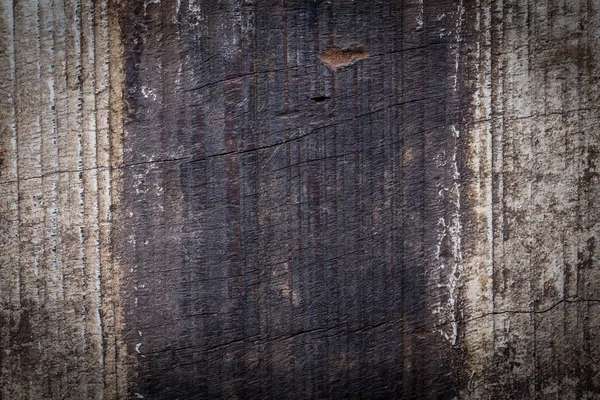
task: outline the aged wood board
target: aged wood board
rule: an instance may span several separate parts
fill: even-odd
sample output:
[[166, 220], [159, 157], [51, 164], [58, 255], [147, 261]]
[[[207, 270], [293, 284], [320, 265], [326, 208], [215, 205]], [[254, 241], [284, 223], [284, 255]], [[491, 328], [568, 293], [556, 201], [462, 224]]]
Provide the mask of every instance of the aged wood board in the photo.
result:
[[600, 0], [0, 0], [0, 399], [600, 399], [600, 174]]

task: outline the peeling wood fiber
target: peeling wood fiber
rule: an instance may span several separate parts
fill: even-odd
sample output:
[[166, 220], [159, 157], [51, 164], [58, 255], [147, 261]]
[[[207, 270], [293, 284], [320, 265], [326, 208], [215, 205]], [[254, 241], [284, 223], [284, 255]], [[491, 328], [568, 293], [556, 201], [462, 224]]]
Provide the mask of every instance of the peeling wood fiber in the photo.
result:
[[354, 0], [152, 0], [146, 1], [0, 0], [0, 400], [9, 399], [563, 399], [600, 399], [600, 267], [598, 252], [600, 225], [598, 158], [600, 139], [600, 0]]

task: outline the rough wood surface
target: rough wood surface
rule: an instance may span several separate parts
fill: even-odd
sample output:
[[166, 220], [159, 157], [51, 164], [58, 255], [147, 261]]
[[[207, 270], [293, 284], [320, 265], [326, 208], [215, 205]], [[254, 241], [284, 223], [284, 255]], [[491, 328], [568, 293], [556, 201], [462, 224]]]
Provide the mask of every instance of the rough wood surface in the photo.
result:
[[108, 4], [104, 1], [0, 1], [0, 102], [0, 303], [0, 399], [82, 399], [123, 398], [126, 390], [125, 382], [126, 370], [118, 361], [125, 348], [118, 343], [119, 317], [114, 297], [118, 294], [118, 271], [114, 267], [110, 247], [111, 224], [110, 207], [116, 194], [111, 178], [110, 133], [110, 101], [116, 102], [118, 109], [123, 108], [116, 79], [110, 84], [110, 59], [115, 58], [118, 65], [122, 52], [111, 56], [110, 39], [117, 45], [121, 42], [115, 18], [110, 24]]
[[467, 178], [469, 212], [463, 215], [465, 230], [463, 241], [465, 254], [464, 297], [468, 302], [465, 312], [464, 338], [469, 360], [466, 370], [471, 374], [466, 384], [468, 397], [483, 398], [600, 399], [600, 275], [597, 242], [600, 232], [599, 184], [597, 168], [600, 140], [600, 90], [599, 1], [521, 1], [511, 2], [479, 1], [471, 3], [465, 15], [479, 27], [469, 39], [468, 51], [475, 78], [474, 116], [466, 143], [469, 149], [465, 161], [469, 167]]
[[[432, 396], [452, 397], [457, 394], [460, 352], [453, 327], [436, 328], [440, 319], [453, 319], [456, 281], [460, 266], [457, 171], [457, 133], [461, 128], [455, 31], [461, 6], [448, 0], [428, 4], [392, 2], [310, 2], [302, 1], [226, 2], [162, 1], [158, 3], [130, 3], [122, 13], [126, 52], [127, 118], [123, 175], [125, 190], [121, 205], [128, 245], [122, 252], [124, 265], [130, 265], [123, 292], [127, 324], [127, 341], [139, 361], [133, 392], [156, 398], [392, 398]], [[440, 221], [445, 219], [448, 239], [440, 244]]]
[[146, 1], [0, 0], [0, 399], [295, 399], [600, 399], [600, 269], [597, 246], [600, 230], [598, 158], [600, 139], [600, 0], [319, 0], [150, 0]]

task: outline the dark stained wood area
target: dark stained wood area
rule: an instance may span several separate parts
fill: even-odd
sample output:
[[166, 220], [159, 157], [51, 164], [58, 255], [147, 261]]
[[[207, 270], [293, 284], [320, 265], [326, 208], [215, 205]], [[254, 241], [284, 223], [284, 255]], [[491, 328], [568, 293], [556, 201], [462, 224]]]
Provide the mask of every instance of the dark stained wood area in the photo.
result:
[[[208, 399], [213, 398], [291, 399], [324, 398], [451, 398], [457, 394], [461, 346], [453, 346], [449, 326], [434, 329], [448, 300], [448, 270], [432, 272], [438, 241], [437, 226], [456, 212], [452, 158], [456, 156], [460, 93], [466, 93], [455, 69], [458, 47], [454, 33], [460, 11], [454, 1], [409, 4], [398, 1], [182, 1], [132, 2], [123, 11], [126, 64], [126, 103], [130, 114], [125, 126], [123, 221], [127, 235], [121, 262], [129, 268], [124, 293], [128, 344], [139, 362], [133, 391], [154, 398]], [[438, 251], [453, 264], [452, 243], [447, 239]]]

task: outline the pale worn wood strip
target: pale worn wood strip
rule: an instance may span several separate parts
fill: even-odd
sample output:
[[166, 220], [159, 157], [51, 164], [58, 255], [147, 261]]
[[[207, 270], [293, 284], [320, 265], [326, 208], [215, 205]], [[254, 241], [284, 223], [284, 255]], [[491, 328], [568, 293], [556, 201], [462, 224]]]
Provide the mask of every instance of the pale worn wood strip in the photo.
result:
[[0, 113], [2, 124], [0, 128], [0, 184], [9, 182], [16, 183], [17, 179], [17, 143], [15, 114], [14, 81], [14, 65], [15, 61], [14, 46], [14, 19], [12, 2], [0, 2], [0, 8], [2, 15], [2, 36], [0, 40], [1, 51], [0, 68], [2, 75], [0, 82], [0, 90], [2, 91]]
[[93, 0], [84, 0], [81, 4], [81, 38], [82, 88], [82, 164], [83, 210], [84, 214], [83, 223], [83, 240], [85, 292], [86, 357], [89, 369], [87, 398], [102, 398], [104, 386], [102, 379], [103, 371], [102, 330], [101, 311], [100, 252], [99, 205], [97, 148], [96, 88], [95, 22], [96, 18]]
[[123, 32], [120, 23], [120, 3], [115, 1], [108, 1], [107, 12], [109, 57], [108, 62], [108, 70], [110, 82], [109, 89], [109, 114], [108, 118], [110, 181], [110, 204], [108, 217], [111, 222], [109, 239], [110, 243], [108, 254], [109, 262], [102, 265], [102, 271], [105, 303], [107, 307], [105, 320], [110, 329], [105, 328], [105, 332], [112, 332], [106, 336], [107, 356], [107, 362], [114, 360], [109, 372], [107, 381], [113, 389], [106, 395], [121, 398], [127, 396], [129, 388], [129, 368], [123, 366], [132, 365], [124, 339], [124, 316], [123, 311], [124, 305], [120, 298], [121, 288], [124, 282], [122, 264], [118, 252], [122, 243], [113, 240], [123, 231], [113, 221], [123, 218], [124, 214], [121, 199], [121, 194], [123, 190], [123, 170], [119, 167], [123, 166], [123, 143], [125, 135], [124, 123], [125, 109], [124, 103], [125, 79], [124, 46], [122, 42]]
[[60, 275], [60, 262], [57, 251], [58, 237], [57, 185], [59, 180], [58, 145], [56, 117], [55, 66], [56, 62], [54, 50], [55, 31], [54, 4], [52, 0], [42, 0], [39, 5], [40, 35], [40, 85], [39, 89], [40, 106], [38, 112], [40, 117], [41, 141], [42, 184], [44, 213], [43, 224], [42, 256], [40, 266], [40, 293], [42, 302], [41, 309], [42, 319], [39, 335], [42, 351], [41, 360], [45, 383], [40, 382], [44, 397], [59, 398], [59, 384], [55, 378], [59, 376], [64, 352], [60, 350], [60, 329], [62, 297], [62, 281]]
[[463, 393], [466, 398], [483, 398], [487, 392], [486, 385], [489, 380], [487, 369], [494, 351], [493, 343], [494, 335], [494, 260], [493, 179], [493, 136], [494, 132], [492, 86], [492, 15], [489, 1], [480, 0], [466, 10], [466, 21], [474, 20], [476, 29], [474, 33], [476, 41], [471, 49], [475, 52], [474, 69], [474, 80], [477, 86], [473, 101], [473, 122], [462, 134], [467, 144], [466, 159], [467, 169], [462, 172], [470, 185], [466, 186], [464, 220], [465, 229], [464, 252], [465, 266], [463, 290], [464, 297], [470, 300], [465, 305], [464, 317], [487, 315], [465, 325], [462, 339], [468, 353], [466, 364], [469, 372]]
[[[597, 80], [587, 78], [599, 73], [587, 60], [596, 57], [595, 38], [582, 43], [582, 31], [593, 12], [588, 1], [534, 1], [509, 3], [495, 2], [489, 6], [502, 11], [502, 18], [495, 19], [492, 29], [504, 33], [492, 61], [503, 68], [491, 71], [493, 100], [502, 86], [501, 107], [492, 110], [492, 121], [502, 120], [504, 130], [494, 130], [494, 166], [492, 180], [494, 187], [494, 248], [493, 255], [494, 281], [494, 323], [495, 351], [471, 353], [471, 368], [492, 363], [496, 372], [473, 376], [469, 387], [481, 387], [481, 391], [467, 392], [476, 398], [501, 398], [506, 390], [519, 391], [519, 396], [553, 398], [585, 398], [591, 394], [596, 368], [592, 361], [598, 352], [591, 338], [594, 298], [588, 291], [599, 278], [592, 275], [594, 269], [582, 268], [582, 262], [596, 262], [586, 245], [590, 239], [595, 240], [595, 226], [584, 222], [590, 216], [597, 219], [594, 209], [586, 199], [599, 193], [585, 182], [586, 154], [596, 154], [594, 148], [597, 118], [592, 95], [597, 89]], [[464, 338], [473, 349], [480, 343], [479, 318], [466, 324], [474, 330]], [[483, 105], [476, 103], [475, 112], [484, 113]]]
[[111, 311], [112, 291], [110, 283], [113, 279], [112, 275], [104, 273], [113, 266], [110, 254], [110, 245], [111, 225], [110, 221], [111, 207], [110, 152], [109, 119], [109, 102], [110, 90], [109, 59], [110, 55], [108, 13], [108, 0], [95, 2], [94, 7], [95, 23], [94, 28], [95, 88], [96, 144], [96, 160], [98, 168], [98, 192], [99, 262], [97, 266], [96, 275], [100, 285], [98, 289], [100, 294], [97, 310], [101, 324], [101, 364], [104, 395], [109, 398], [116, 397], [114, 347], [114, 318]]
[[0, 25], [1, 33], [0, 40], [1, 52], [4, 56], [0, 58], [0, 99], [2, 103], [0, 110], [0, 227], [1, 233], [0, 238], [0, 331], [0, 349], [5, 352], [0, 362], [0, 397], [5, 398], [16, 398], [20, 388], [15, 385], [11, 384], [11, 378], [18, 369], [17, 360], [17, 354], [9, 350], [15, 339], [15, 332], [14, 325], [20, 305], [19, 242], [19, 222], [18, 153], [18, 140], [16, 127], [15, 104], [15, 82], [14, 11], [12, 2], [0, 2], [0, 8], [2, 17]]
[[[49, 0], [34, 2], [2, 3], [3, 56], [0, 61], [1, 91], [8, 102], [0, 112], [0, 145], [7, 148], [0, 170], [2, 250], [0, 267], [3, 317], [1, 348], [3, 352], [1, 381], [3, 398], [119, 398], [115, 390], [104, 393], [104, 387], [115, 387], [116, 373], [105, 377], [101, 305], [101, 254], [108, 255], [106, 270], [112, 272], [110, 265], [110, 188], [108, 125], [110, 80], [108, 34], [109, 28], [107, 3]], [[120, 371], [122, 394], [126, 375], [115, 360], [111, 369]], [[103, 158], [102, 185], [98, 182], [99, 171], [97, 158]], [[102, 208], [105, 232], [102, 243], [100, 236], [100, 214]], [[118, 298], [118, 291], [108, 273], [107, 285]], [[103, 144], [99, 150], [96, 133], [102, 129]], [[102, 50], [96, 56], [96, 40], [102, 41]], [[113, 327], [112, 348], [117, 349], [117, 338]], [[104, 124], [99, 128], [96, 122], [100, 115]], [[100, 86], [105, 94], [97, 97], [96, 92]], [[101, 26], [104, 31], [98, 35], [95, 26]], [[113, 34], [116, 44], [121, 39]], [[118, 65], [120, 54], [114, 58]], [[96, 80], [97, 71], [103, 75]]]
[[69, 177], [66, 171], [74, 167], [69, 163], [70, 157], [70, 147], [67, 140], [69, 129], [68, 121], [69, 117], [68, 99], [70, 94], [67, 81], [67, 49], [68, 43], [67, 32], [69, 21], [63, 0], [54, 0], [53, 6], [54, 16], [54, 41], [53, 45], [55, 61], [54, 84], [58, 156], [58, 170], [56, 187], [57, 197], [57, 237], [56, 252], [59, 263], [57, 283], [59, 287], [58, 300], [58, 308], [56, 318], [59, 322], [57, 328], [58, 344], [60, 348], [57, 366], [57, 373], [54, 384], [57, 396], [61, 397], [68, 393], [70, 376], [67, 364], [72, 361], [68, 355], [75, 347], [68, 333], [72, 326], [69, 322], [69, 313], [66, 307], [69, 303], [67, 288], [69, 274], [67, 270], [70, 260], [69, 252], [73, 241], [67, 236], [70, 223], [68, 215], [71, 204], [68, 197], [69, 189]]
[[42, 364], [35, 361], [40, 359], [43, 350], [41, 346], [41, 305], [39, 293], [40, 285], [39, 277], [42, 252], [41, 241], [43, 226], [43, 212], [41, 203], [43, 199], [41, 175], [41, 141], [40, 118], [37, 112], [40, 106], [39, 92], [40, 88], [40, 25], [39, 2], [14, 2], [15, 74], [15, 108], [17, 139], [17, 150], [19, 222], [19, 271], [20, 301], [19, 308], [14, 316], [19, 328], [15, 331], [13, 349], [17, 357], [13, 365], [17, 371], [23, 371], [23, 376], [18, 385], [17, 398], [35, 397], [40, 395], [40, 389], [34, 382], [43, 381]]

